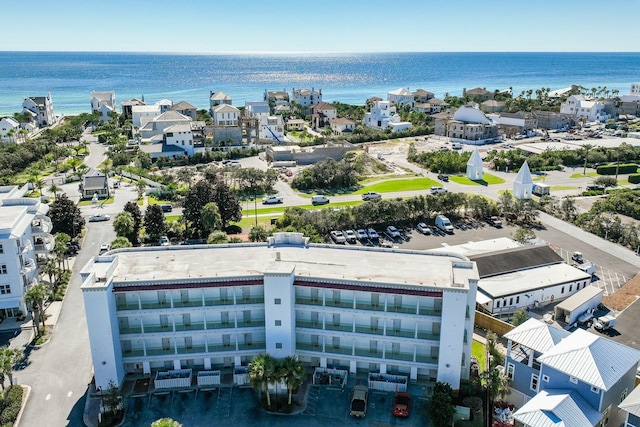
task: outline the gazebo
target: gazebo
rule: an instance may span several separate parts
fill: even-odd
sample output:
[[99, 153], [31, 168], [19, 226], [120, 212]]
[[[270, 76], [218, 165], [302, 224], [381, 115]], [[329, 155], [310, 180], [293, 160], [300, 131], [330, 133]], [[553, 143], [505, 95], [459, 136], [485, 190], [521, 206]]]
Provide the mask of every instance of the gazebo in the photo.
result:
[[525, 160], [518, 173], [515, 179], [513, 186], [513, 196], [517, 199], [531, 199], [532, 197], [533, 180], [526, 160]]
[[482, 180], [483, 176], [483, 163], [477, 147], [476, 147], [472, 154], [467, 163], [466, 170], [466, 176], [471, 180], [477, 181], [478, 180]]

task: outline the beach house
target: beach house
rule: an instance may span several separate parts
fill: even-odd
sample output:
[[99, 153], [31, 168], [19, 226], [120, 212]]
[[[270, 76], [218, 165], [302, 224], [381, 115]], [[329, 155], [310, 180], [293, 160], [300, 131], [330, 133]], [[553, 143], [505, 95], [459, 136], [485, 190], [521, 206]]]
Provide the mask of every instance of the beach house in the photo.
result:
[[7, 142], [15, 142], [20, 130], [20, 124], [15, 118], [11, 117], [5, 117], [0, 120], [0, 141]]
[[223, 104], [232, 105], [232, 98], [224, 92], [220, 91], [216, 92], [210, 91], [209, 103], [210, 105], [210, 112], [212, 113], [214, 107], [218, 105]]
[[389, 101], [375, 100], [369, 112], [365, 113], [364, 124], [369, 127], [380, 130], [386, 130], [388, 127], [393, 132], [410, 129], [412, 125], [410, 122], [405, 122], [401, 121], [400, 117], [396, 112], [396, 107]]
[[185, 101], [181, 101], [172, 105], [171, 110], [175, 111], [185, 116], [190, 118], [194, 121], [197, 120], [197, 108], [191, 104]]
[[589, 100], [583, 95], [571, 95], [561, 104], [560, 113], [584, 119], [588, 121], [596, 121], [603, 122], [609, 119], [610, 117], [605, 111], [605, 107], [604, 103], [598, 100]]
[[388, 101], [398, 106], [408, 105], [413, 108], [414, 102], [414, 94], [407, 88], [400, 88], [395, 90], [394, 90], [387, 93], [387, 101]]
[[92, 91], [90, 98], [91, 110], [94, 114], [96, 112], [100, 114], [100, 121], [104, 122], [112, 120], [110, 114], [116, 111], [116, 99], [114, 91], [106, 92], [100, 92]]
[[132, 119], [132, 107], [137, 106], [141, 106], [146, 105], [144, 101], [136, 98], [132, 98], [132, 99], [125, 101], [121, 102], [122, 113], [125, 120], [128, 119]]
[[50, 92], [46, 96], [36, 97], [29, 97], [25, 98], [22, 104], [23, 110], [33, 113], [35, 121], [36, 121], [39, 127], [50, 126], [56, 122], [56, 118], [54, 114], [53, 105]]
[[100, 199], [105, 199], [109, 197], [109, 190], [108, 177], [98, 170], [92, 168], [87, 171], [87, 173], [82, 176], [82, 180], [80, 187], [81, 194], [83, 199], [90, 199], [94, 197], [94, 195]]
[[437, 116], [435, 122], [434, 134], [445, 136], [455, 139], [464, 140], [463, 142], [480, 144], [485, 143], [498, 137], [498, 127], [496, 123], [488, 117], [481, 111], [473, 106], [462, 106], [456, 110], [452, 117], [449, 115]]
[[321, 103], [322, 101], [322, 93], [321, 89], [317, 91], [312, 87], [311, 89], [298, 89], [292, 88], [292, 102], [304, 107], [306, 111], [311, 105]]
[[311, 115], [311, 126], [316, 129], [324, 128], [324, 127], [329, 125], [331, 120], [337, 118], [337, 111], [336, 107], [328, 103], [324, 102], [319, 102], [321, 103], [314, 104], [309, 107]]
[[413, 92], [413, 98], [415, 103], [418, 104], [423, 103], [427, 103], [427, 102], [435, 97], [435, 94], [431, 92], [421, 89], [417, 89], [417, 90]]
[[345, 133], [349, 133], [353, 132], [356, 123], [351, 120], [346, 118], [341, 117], [330, 120], [330, 125], [333, 132], [333, 135], [340, 136]]

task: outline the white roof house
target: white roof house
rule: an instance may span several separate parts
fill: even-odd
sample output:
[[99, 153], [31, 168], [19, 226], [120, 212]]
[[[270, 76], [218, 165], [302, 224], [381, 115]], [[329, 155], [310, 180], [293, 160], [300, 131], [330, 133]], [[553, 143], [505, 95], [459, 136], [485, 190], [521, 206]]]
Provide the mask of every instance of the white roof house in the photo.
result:
[[16, 132], [20, 130], [20, 123], [12, 117], [5, 117], [0, 120], [0, 138], [5, 136], [12, 131]]
[[539, 393], [522, 407], [514, 414], [514, 418], [518, 421], [527, 426], [544, 427], [592, 427], [598, 423], [602, 417], [600, 413], [590, 407], [588, 403], [577, 393], [569, 390], [556, 390], [546, 391], [546, 390]]
[[603, 390], [607, 390], [614, 386], [623, 375], [639, 362], [640, 356], [640, 351], [581, 329], [577, 329], [568, 337], [538, 358], [540, 362], [586, 383]]
[[533, 179], [529, 169], [528, 164], [525, 160], [516, 177], [514, 181], [513, 188], [513, 196], [517, 199], [531, 199], [532, 195], [533, 183]]
[[636, 387], [618, 406], [619, 408], [624, 410], [630, 414], [640, 418], [640, 387]]
[[562, 340], [570, 335], [568, 331], [549, 325], [534, 318], [530, 318], [516, 328], [504, 335], [504, 337], [527, 347], [541, 353], [548, 351]]
[[396, 105], [407, 105], [414, 106], [414, 97], [413, 93], [407, 89], [403, 88], [398, 89], [394, 90], [387, 93], [387, 101], [394, 103]]
[[467, 177], [471, 180], [482, 180], [483, 174], [483, 163], [477, 147], [476, 147], [472, 154], [467, 163], [466, 172]]

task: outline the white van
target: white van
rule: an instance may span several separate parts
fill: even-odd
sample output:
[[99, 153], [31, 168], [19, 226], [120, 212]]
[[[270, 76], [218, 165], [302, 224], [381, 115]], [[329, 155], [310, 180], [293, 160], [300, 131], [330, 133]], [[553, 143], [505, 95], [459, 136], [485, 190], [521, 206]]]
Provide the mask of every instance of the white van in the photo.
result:
[[328, 198], [324, 196], [320, 195], [316, 196], [313, 196], [312, 199], [312, 205], [320, 205], [327, 204], [330, 202]]
[[435, 225], [441, 230], [449, 234], [453, 234], [454, 233], [454, 229], [450, 221], [446, 216], [442, 215], [438, 215], [435, 220]]

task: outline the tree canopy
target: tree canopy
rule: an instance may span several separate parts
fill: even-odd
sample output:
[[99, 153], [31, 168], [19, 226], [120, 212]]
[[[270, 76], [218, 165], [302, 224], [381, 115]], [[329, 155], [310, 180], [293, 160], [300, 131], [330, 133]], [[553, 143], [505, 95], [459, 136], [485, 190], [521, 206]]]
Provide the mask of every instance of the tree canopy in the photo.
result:
[[54, 231], [66, 233], [73, 240], [79, 236], [85, 224], [85, 220], [82, 216], [80, 210], [76, 204], [68, 198], [66, 194], [61, 194], [56, 200], [51, 203], [48, 215], [52, 223]]

